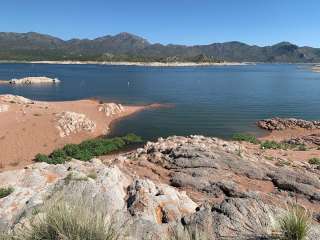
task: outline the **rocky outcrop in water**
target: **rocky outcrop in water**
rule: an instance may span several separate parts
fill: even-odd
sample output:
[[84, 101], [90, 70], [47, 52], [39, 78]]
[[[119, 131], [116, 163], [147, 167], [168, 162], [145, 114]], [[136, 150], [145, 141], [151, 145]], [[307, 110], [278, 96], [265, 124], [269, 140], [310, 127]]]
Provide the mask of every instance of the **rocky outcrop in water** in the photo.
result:
[[84, 114], [73, 112], [66, 111], [59, 114], [57, 114], [57, 128], [59, 131], [60, 137], [63, 137], [71, 135], [70, 134], [79, 132], [84, 131], [90, 132], [94, 131], [96, 127], [96, 123], [91, 120]]
[[257, 124], [260, 128], [271, 131], [274, 130], [278, 130], [293, 129], [297, 128], [310, 129], [320, 129], [320, 121], [309, 121], [301, 119], [291, 118], [273, 118], [269, 119], [266, 119], [258, 121]]
[[99, 106], [98, 111], [103, 112], [104, 112], [107, 117], [109, 117], [120, 113], [123, 112], [124, 109], [122, 105], [121, 104], [111, 103], [104, 103]]
[[171, 137], [148, 143], [142, 148], [127, 154], [123, 154], [110, 159], [108, 167], [95, 158], [90, 162], [82, 162], [74, 160], [63, 165], [50, 165], [43, 163], [38, 163], [21, 170], [0, 173], [0, 186], [14, 186], [14, 193], [0, 200], [0, 228], [4, 230], [13, 229], [30, 217], [34, 209], [43, 204], [49, 197], [62, 192], [68, 196], [76, 194], [87, 196], [94, 201], [103, 200], [105, 211], [117, 214], [129, 227], [128, 231], [129, 239], [162, 239], [168, 235], [172, 229], [195, 228], [208, 234], [210, 239], [269, 239], [276, 229], [278, 219], [284, 212], [288, 203], [298, 201], [298, 203], [312, 211], [314, 218], [309, 238], [313, 240], [320, 239], [320, 223], [318, 217], [320, 213], [320, 170], [314, 169], [307, 163], [298, 163], [292, 166], [280, 166], [259, 156], [253, 154], [240, 144], [201, 136], [192, 136], [188, 137]]
[[11, 84], [26, 84], [24, 85], [33, 84], [51, 84], [60, 83], [60, 80], [56, 79], [56, 78], [54, 79], [46, 77], [27, 77], [25, 78], [17, 79], [13, 79], [8, 82]]

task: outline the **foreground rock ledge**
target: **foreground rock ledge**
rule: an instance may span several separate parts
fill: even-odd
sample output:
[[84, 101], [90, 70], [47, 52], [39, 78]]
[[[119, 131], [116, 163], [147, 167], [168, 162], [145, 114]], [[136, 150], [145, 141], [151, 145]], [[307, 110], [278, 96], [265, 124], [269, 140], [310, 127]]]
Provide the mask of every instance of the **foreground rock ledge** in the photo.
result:
[[[167, 235], [171, 227], [196, 226], [206, 231], [212, 239], [258, 239], [267, 236], [274, 230], [278, 217], [282, 214], [287, 203], [295, 199], [302, 205], [313, 211], [314, 219], [309, 239], [320, 239], [320, 232], [318, 218], [320, 211], [320, 190], [319, 171], [303, 165], [294, 168], [287, 166], [279, 167], [247, 152], [245, 148], [237, 143], [227, 142], [219, 139], [199, 136], [171, 137], [148, 143], [144, 147], [128, 154], [119, 155], [111, 159], [107, 166], [97, 159], [93, 159], [89, 162], [72, 161], [62, 165], [50, 165], [43, 163], [34, 164], [24, 169], [0, 173], [0, 187], [13, 186], [15, 191], [7, 197], [0, 199], [0, 230], [14, 229], [29, 218], [37, 207], [41, 206], [47, 199], [61, 192], [67, 196], [79, 194], [90, 197], [94, 200], [102, 199], [105, 209], [111, 214], [116, 213], [125, 222], [130, 222], [129, 239], [141, 239], [150, 237], [151, 232], [154, 240]], [[95, 173], [95, 178], [89, 177]]]

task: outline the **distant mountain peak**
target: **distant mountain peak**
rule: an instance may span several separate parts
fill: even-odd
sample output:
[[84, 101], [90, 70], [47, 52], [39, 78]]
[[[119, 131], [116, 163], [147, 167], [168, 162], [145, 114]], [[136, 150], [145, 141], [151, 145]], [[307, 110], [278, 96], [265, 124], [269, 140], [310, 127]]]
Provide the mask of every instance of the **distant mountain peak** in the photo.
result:
[[20, 33], [8, 32], [0, 32], [0, 60], [66, 60], [70, 59], [75, 60], [120, 61], [124, 60], [135, 61], [216, 61], [279, 62], [320, 62], [320, 49], [309, 47], [299, 47], [289, 42], [283, 42], [270, 46], [261, 47], [254, 45], [249, 45], [238, 41], [234, 41], [222, 43], [215, 43], [207, 45], [199, 45], [189, 46], [173, 44], [164, 45], [162, 44], [150, 44], [146, 39], [131, 33], [126, 32], [122, 32], [115, 35], [108, 35], [91, 40], [74, 38], [67, 41], [48, 35], [42, 34], [35, 32]]
[[128, 39], [132, 39], [138, 41], [140, 41], [146, 44], [151, 44], [146, 39], [134, 34], [126, 32], [122, 32], [118, 34], [112, 37], [115, 37], [113, 38]]
[[281, 41], [283, 42], [280, 42], [276, 44], [273, 45], [273, 47], [277, 47], [288, 46], [297, 46], [298, 48], [298, 46], [290, 42], [286, 41]]

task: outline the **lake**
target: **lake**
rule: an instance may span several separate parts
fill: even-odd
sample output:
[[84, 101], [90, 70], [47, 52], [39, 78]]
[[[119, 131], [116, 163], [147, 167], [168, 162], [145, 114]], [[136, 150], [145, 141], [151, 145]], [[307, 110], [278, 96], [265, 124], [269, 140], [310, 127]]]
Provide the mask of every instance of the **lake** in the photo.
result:
[[228, 138], [234, 133], [243, 132], [260, 134], [264, 133], [254, 125], [257, 120], [276, 116], [285, 117], [295, 117], [307, 119], [320, 119], [320, 73], [312, 73], [307, 65], [283, 64], [263, 64], [240, 66], [199, 67], [145, 67], [123, 66], [82, 65], [17, 64], [0, 64], [0, 80], [30, 76], [41, 76], [56, 77], [60, 79], [62, 83], [50, 86], [20, 86], [0, 85], [0, 94], [9, 93], [19, 95], [36, 100], [46, 100], [50, 101], [71, 100], [87, 98], [95, 98], [127, 104], [138, 104], [163, 103], [172, 105], [173, 107], [148, 110], [117, 122], [114, 126], [111, 135], [121, 135], [132, 132], [142, 136], [146, 139], [153, 139], [161, 136], [198, 134]]

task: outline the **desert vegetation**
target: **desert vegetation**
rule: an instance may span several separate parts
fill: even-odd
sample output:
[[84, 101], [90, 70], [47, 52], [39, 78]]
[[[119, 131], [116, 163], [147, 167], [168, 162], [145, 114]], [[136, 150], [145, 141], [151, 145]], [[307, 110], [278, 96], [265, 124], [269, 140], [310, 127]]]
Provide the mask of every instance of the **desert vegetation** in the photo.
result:
[[310, 213], [306, 210], [300, 206], [296, 204], [291, 204], [288, 208], [287, 212], [285, 214], [279, 221], [281, 239], [286, 240], [302, 240], [306, 239], [311, 227], [311, 220]]
[[10, 195], [14, 190], [12, 187], [6, 187], [4, 188], [0, 188], [0, 199], [6, 197]]
[[65, 198], [61, 195], [50, 200], [42, 207], [33, 213], [34, 215], [29, 224], [18, 229], [14, 233], [8, 234], [4, 234], [0, 239], [3, 240], [51, 240], [115, 240], [121, 239], [120, 236], [125, 231], [116, 228], [110, 217], [103, 209], [99, 203], [90, 201], [84, 197], [78, 196], [71, 199]]
[[69, 144], [65, 145], [62, 149], [58, 149], [54, 151], [49, 155], [37, 154], [34, 161], [41, 162], [45, 162], [51, 164], [60, 164], [68, 161], [73, 158], [84, 161], [88, 161], [94, 157], [104, 155], [121, 149], [129, 145], [142, 142], [142, 138], [134, 134], [129, 134], [122, 137], [110, 138], [112, 139], [104, 138], [100, 138], [89, 140], [84, 141], [79, 144]]
[[317, 165], [320, 166], [320, 158], [316, 157], [309, 159], [309, 161], [308, 162], [313, 165]]
[[249, 142], [255, 144], [259, 144], [260, 142], [254, 135], [242, 133], [237, 133], [232, 136], [232, 140], [242, 142], [242, 141]]

